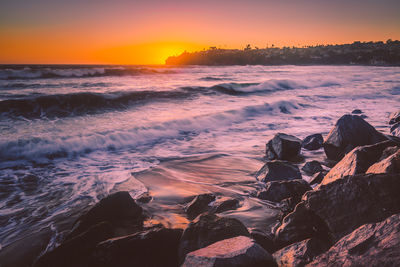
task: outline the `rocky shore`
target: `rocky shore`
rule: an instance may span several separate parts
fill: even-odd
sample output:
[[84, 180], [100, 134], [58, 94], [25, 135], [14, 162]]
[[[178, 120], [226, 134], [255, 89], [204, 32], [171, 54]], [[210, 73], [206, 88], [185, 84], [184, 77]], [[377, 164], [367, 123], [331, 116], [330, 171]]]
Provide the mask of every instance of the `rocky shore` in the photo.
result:
[[[392, 135], [384, 135], [368, 123], [359, 109], [339, 119], [325, 138], [317, 133], [302, 140], [287, 133], [278, 133], [266, 143], [265, 164], [254, 177], [265, 184], [265, 188], [256, 194], [258, 198], [276, 203], [281, 207], [281, 215], [271, 233], [249, 229], [239, 220], [219, 215], [224, 211], [237, 209], [240, 204], [237, 199], [217, 196], [211, 193], [194, 196], [184, 204], [183, 209], [191, 223], [184, 229], [172, 229], [160, 224], [148, 224], [152, 217], [145, 209], [146, 203], [152, 201], [151, 193], [135, 200], [127, 192], [121, 191], [107, 196], [79, 217], [61, 244], [54, 249], [46, 252], [33, 263], [35, 267], [54, 266], [306, 266], [399, 266], [400, 259], [400, 111], [392, 114], [388, 120]], [[308, 161], [303, 155], [302, 150], [323, 150], [325, 156], [319, 160]], [[313, 178], [303, 179], [300, 169]]]

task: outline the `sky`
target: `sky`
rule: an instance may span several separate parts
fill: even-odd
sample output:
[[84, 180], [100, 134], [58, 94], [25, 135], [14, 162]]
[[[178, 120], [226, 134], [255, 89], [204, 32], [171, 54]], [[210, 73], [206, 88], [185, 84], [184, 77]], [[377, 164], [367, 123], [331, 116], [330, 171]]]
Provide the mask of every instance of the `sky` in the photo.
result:
[[321, 44], [351, 43], [355, 41], [385, 41], [389, 39], [400, 39], [400, 0], [218, 0], [157, 0], [130, 0], [0, 0], [0, 63], [75, 64], [162, 64], [169, 55], [177, 55], [185, 51], [195, 51], [214, 46], [225, 48], [242, 48], [249, 44], [262, 48], [268, 46], [297, 46]]

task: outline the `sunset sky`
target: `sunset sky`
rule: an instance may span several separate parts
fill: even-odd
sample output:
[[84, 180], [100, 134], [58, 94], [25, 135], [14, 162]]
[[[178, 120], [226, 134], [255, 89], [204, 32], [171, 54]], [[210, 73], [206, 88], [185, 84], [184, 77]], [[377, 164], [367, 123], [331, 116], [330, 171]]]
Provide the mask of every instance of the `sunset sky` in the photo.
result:
[[273, 44], [277, 46], [294, 46], [334, 43], [348, 43], [357, 40], [362, 41], [396, 39], [400, 39], [400, 0], [281, 0], [277, 1], [263, 0], [200, 0], [196, 1], [160, 0], [131, 1], [125, 0], [65, 0], [0, 0], [0, 63], [70, 63], [155, 64], [163, 64], [168, 55], [177, 55], [185, 50], [192, 51], [214, 46], [225, 48], [243, 48], [247, 43], [261, 47]]

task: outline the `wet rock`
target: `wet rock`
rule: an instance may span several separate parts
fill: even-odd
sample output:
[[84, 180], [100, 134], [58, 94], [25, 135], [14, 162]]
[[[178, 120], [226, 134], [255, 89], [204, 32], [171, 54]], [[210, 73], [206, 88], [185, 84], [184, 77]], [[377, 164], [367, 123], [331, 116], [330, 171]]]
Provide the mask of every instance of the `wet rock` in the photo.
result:
[[60, 245], [53, 250], [46, 253], [38, 259], [34, 266], [37, 267], [44, 267], [63, 266], [67, 267], [74, 266], [88, 266], [89, 262], [90, 255], [98, 243], [112, 237], [113, 233], [112, 227], [110, 223], [106, 222], [102, 222], [93, 226], [92, 226], [86, 231], [80, 234], [73, 237]]
[[319, 172], [323, 171], [323, 167], [322, 166], [318, 161], [314, 160], [312, 161], [306, 162], [302, 168], [302, 169], [306, 174], [311, 175], [312, 175]]
[[90, 209], [76, 221], [71, 232], [67, 237], [67, 240], [85, 231], [90, 227], [104, 221], [110, 222], [113, 226], [115, 232], [119, 232], [124, 227], [123, 233], [125, 229], [129, 232], [130, 230], [134, 231], [141, 227], [143, 222], [143, 210], [135, 201], [127, 191], [119, 191], [104, 198]]
[[308, 150], [317, 150], [321, 148], [323, 144], [323, 136], [320, 134], [314, 134], [309, 136], [308, 136], [304, 139], [302, 143], [302, 147]]
[[197, 218], [194, 222], [190, 223], [183, 233], [179, 246], [179, 254], [180, 264], [184, 261], [186, 254], [212, 244], [218, 241], [238, 236], [248, 236], [250, 235], [246, 227], [237, 219], [220, 217], [213, 214], [203, 214]]
[[355, 114], [358, 115], [364, 113], [359, 109], [354, 109], [351, 113], [351, 114]]
[[396, 153], [381, 161], [376, 163], [369, 167], [366, 173], [391, 173], [395, 174], [396, 173], [400, 173], [400, 151], [399, 149]]
[[400, 137], [400, 122], [399, 122], [395, 124], [391, 127], [390, 131], [393, 136]]
[[90, 266], [102, 267], [115, 266], [123, 267], [134, 266], [178, 266], [178, 259], [177, 254], [179, 242], [182, 234], [182, 229], [174, 229], [160, 228], [158, 229], [154, 229], [104, 241], [98, 244], [91, 256]]
[[202, 194], [195, 197], [190, 203], [186, 205], [185, 210], [189, 218], [189, 219], [193, 219], [202, 213], [209, 210], [210, 209], [209, 204], [216, 199], [215, 195], [209, 193], [207, 194]]
[[324, 236], [324, 234], [329, 236], [333, 243], [363, 224], [377, 222], [393, 214], [400, 212], [400, 194], [398, 193], [400, 189], [400, 174], [361, 174], [363, 175], [348, 176], [325, 185], [316, 190], [309, 191], [304, 194], [302, 200], [296, 207], [294, 211], [286, 216], [283, 221], [281, 226], [276, 230], [276, 236], [278, 242], [289, 244], [303, 240], [307, 238]]
[[284, 180], [302, 179], [302, 177], [299, 169], [297, 166], [285, 161], [273, 160], [275, 161], [270, 161], [265, 164], [259, 171], [256, 176], [258, 178], [262, 178], [260, 179], [264, 182], [282, 180]]
[[266, 146], [266, 155], [268, 159], [272, 159], [289, 160], [297, 157], [300, 153], [302, 141], [295, 136], [289, 135], [283, 133], [279, 133], [274, 136], [274, 138], [269, 141]]
[[370, 145], [387, 140], [387, 137], [378, 131], [372, 126], [359, 116], [355, 115], [344, 115], [336, 122], [335, 127], [331, 130], [326, 139], [323, 145], [326, 155], [330, 159], [339, 161], [341, 159], [349, 152], [358, 146]]
[[272, 256], [260, 246], [251, 239], [244, 236], [240, 236], [223, 240], [206, 247], [192, 252], [188, 254], [182, 266], [184, 267], [201, 266], [217, 267], [218, 266], [246, 266], [251, 267], [266, 266], [275, 266]]
[[312, 176], [310, 181], [309, 184], [312, 185], [321, 183], [321, 182], [324, 178], [328, 172], [329, 171], [324, 170], [323, 171], [316, 173]]
[[394, 123], [400, 122], [400, 109], [399, 111], [391, 113], [389, 117], [389, 123], [390, 125], [392, 124], [396, 124]]
[[268, 234], [256, 229], [253, 229], [250, 233], [252, 239], [263, 248], [267, 251], [267, 252], [272, 253], [276, 251], [276, 245], [274, 240], [274, 236], [272, 234]]
[[309, 266], [398, 266], [400, 261], [400, 215], [396, 214], [381, 222], [363, 225], [351, 233], [340, 240], [325, 253], [317, 257]]
[[276, 262], [278, 266], [283, 266], [300, 267], [304, 266], [309, 263], [317, 256], [329, 249], [330, 244], [325, 241], [315, 238], [311, 238], [313, 239], [308, 239], [295, 243], [284, 248], [276, 252], [272, 255]]
[[137, 198], [136, 201], [140, 203], [148, 203], [152, 200], [152, 196], [147, 192], [144, 193]]
[[385, 141], [380, 143], [373, 145], [364, 146], [355, 148], [350, 152], [338, 163], [332, 168], [324, 178], [320, 184], [327, 184], [331, 182], [346, 176], [365, 173], [371, 165], [378, 161], [384, 149], [393, 145], [393, 141]]
[[383, 151], [381, 156], [379, 160], [380, 161], [389, 157], [397, 152], [400, 148], [399, 146], [392, 146], [385, 148]]
[[221, 213], [230, 210], [234, 210], [238, 208], [239, 206], [239, 200], [233, 198], [225, 197], [220, 197], [222, 198], [218, 198], [213, 204], [211, 208], [210, 212], [215, 213]]
[[272, 181], [266, 183], [266, 190], [259, 193], [258, 198], [275, 202], [279, 202], [287, 198], [294, 198], [298, 203], [300, 200], [302, 195], [307, 191], [312, 189], [308, 183], [304, 180], [300, 179], [285, 181]]

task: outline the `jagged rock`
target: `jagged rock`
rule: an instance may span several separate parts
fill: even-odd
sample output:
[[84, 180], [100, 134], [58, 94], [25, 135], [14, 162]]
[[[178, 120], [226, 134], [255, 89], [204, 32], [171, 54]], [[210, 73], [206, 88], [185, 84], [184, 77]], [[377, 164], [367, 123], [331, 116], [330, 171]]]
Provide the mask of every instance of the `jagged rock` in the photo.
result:
[[398, 266], [400, 262], [400, 215], [396, 214], [381, 222], [363, 225], [337, 242], [337, 243], [326, 252], [315, 259], [309, 266]]
[[274, 136], [274, 138], [269, 141], [266, 146], [266, 156], [268, 159], [272, 159], [289, 160], [298, 156], [300, 152], [301, 148], [302, 141], [295, 136], [289, 135], [283, 133], [279, 133]]
[[320, 134], [314, 134], [309, 136], [308, 136], [304, 139], [302, 143], [302, 147], [308, 150], [317, 150], [321, 148], [323, 144], [323, 136]]
[[400, 147], [396, 146], [392, 146], [388, 147], [383, 151], [381, 156], [379, 160], [380, 161], [387, 158], [392, 155], [396, 153], [400, 148]]
[[321, 182], [324, 178], [328, 172], [329, 171], [324, 170], [322, 171], [321, 171], [317, 173], [316, 173], [312, 176], [310, 181], [309, 184], [312, 185], [321, 183]]
[[390, 131], [393, 136], [400, 137], [400, 122], [399, 122], [395, 124], [391, 127]]
[[221, 213], [230, 210], [234, 210], [238, 208], [239, 206], [239, 200], [233, 198], [225, 197], [220, 197], [222, 198], [218, 198], [213, 204], [211, 208], [210, 212], [215, 213]]
[[106, 221], [111, 223], [115, 229], [114, 232], [133, 232], [139, 230], [142, 225], [144, 217], [142, 208], [138, 205], [128, 192], [124, 191], [119, 191], [104, 198], [90, 209], [75, 222], [72, 231], [67, 237], [67, 240], [85, 231], [90, 227], [101, 222]]
[[180, 264], [184, 261], [186, 254], [212, 244], [218, 241], [238, 236], [248, 236], [250, 235], [247, 229], [238, 219], [219, 217], [217, 215], [211, 214], [204, 214], [188, 225], [183, 234], [179, 246], [179, 254]]
[[299, 169], [297, 166], [285, 161], [273, 160], [275, 161], [270, 161], [265, 164], [258, 172], [256, 176], [257, 178], [261, 177], [261, 180], [264, 182], [281, 180], [285, 180], [302, 179], [302, 177]]
[[359, 116], [355, 115], [344, 115], [336, 122], [335, 127], [331, 130], [326, 139], [323, 145], [326, 154], [328, 159], [337, 160], [337, 161], [343, 158], [345, 154], [349, 152], [358, 146], [370, 145], [387, 140], [386, 136], [379, 132], [372, 126]]
[[315, 160], [307, 162], [306, 162], [302, 168], [302, 169], [306, 174], [311, 175], [315, 174], [315, 173], [323, 171], [323, 168], [319, 162]]
[[287, 198], [294, 198], [297, 202], [300, 201], [302, 195], [307, 191], [312, 189], [308, 183], [304, 180], [300, 179], [285, 181], [274, 181], [266, 183], [266, 190], [262, 191], [258, 194], [258, 198], [275, 202], [279, 202]]
[[300, 267], [304, 266], [309, 263], [317, 256], [329, 249], [330, 244], [325, 241], [326, 240], [322, 240], [315, 238], [310, 238], [312, 239], [307, 239], [293, 244], [283, 248], [281, 250], [277, 251], [272, 255], [276, 262], [279, 267], [289, 266], [294, 267]]
[[377, 222], [393, 214], [400, 212], [400, 174], [361, 174], [363, 175], [348, 176], [325, 185], [316, 190], [309, 191], [304, 194], [302, 200], [296, 207], [293, 212], [287, 215], [284, 219], [281, 226], [277, 228], [275, 235], [278, 243], [289, 244], [309, 238], [314, 237], [329, 236], [333, 243], [363, 224]]
[[93, 226], [92, 226], [86, 231], [80, 234], [73, 237], [51, 251], [46, 253], [38, 259], [34, 266], [37, 267], [44, 267], [63, 266], [68, 267], [75, 266], [77, 267], [82, 266], [88, 266], [89, 262], [89, 257], [98, 243], [112, 237], [113, 233], [112, 227], [110, 223], [106, 222], [102, 222]]
[[267, 251], [267, 252], [272, 253], [276, 251], [276, 247], [274, 239], [274, 236], [271, 234], [267, 234], [256, 229], [253, 229], [250, 233], [252, 239], [263, 248]]
[[399, 149], [396, 153], [381, 161], [376, 163], [369, 167], [366, 173], [391, 173], [395, 174], [396, 173], [400, 173], [400, 151]]
[[363, 112], [359, 109], [355, 109], [350, 113], [353, 114], [362, 114]]
[[389, 117], [389, 123], [390, 125], [392, 124], [396, 124], [394, 123], [400, 122], [400, 109], [399, 111], [391, 113]]
[[206, 267], [229, 266], [246, 266], [251, 267], [266, 266], [275, 266], [272, 256], [260, 246], [251, 239], [244, 236], [239, 236], [233, 238], [222, 240], [206, 247], [192, 252], [187, 255], [182, 267], [202, 266]]
[[395, 144], [391, 141], [386, 141], [372, 145], [364, 146], [355, 148], [349, 153], [338, 163], [329, 171], [320, 184], [327, 184], [348, 175], [352, 175], [365, 173], [371, 165], [378, 161], [384, 149]]
[[91, 256], [90, 266], [96, 267], [117, 266], [121, 267], [140, 266], [178, 266], [178, 256], [177, 254], [179, 242], [182, 234], [182, 229], [171, 229], [161, 228], [159, 229], [154, 229], [104, 241], [98, 244]]
[[215, 195], [209, 193], [207, 194], [202, 194], [195, 197], [190, 203], [186, 205], [185, 210], [185, 211], [190, 219], [194, 219], [196, 217], [200, 214], [210, 209], [209, 204], [216, 199]]

